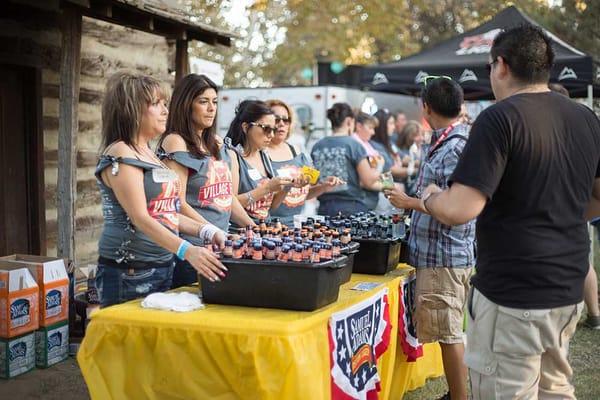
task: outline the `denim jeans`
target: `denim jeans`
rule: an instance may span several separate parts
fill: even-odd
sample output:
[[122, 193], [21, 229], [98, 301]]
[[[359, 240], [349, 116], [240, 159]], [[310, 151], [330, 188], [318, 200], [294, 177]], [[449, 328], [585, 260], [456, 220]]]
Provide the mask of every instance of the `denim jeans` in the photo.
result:
[[178, 288], [184, 286], [188, 286], [194, 284], [198, 282], [198, 272], [192, 267], [188, 261], [176, 259], [172, 282], [172, 288]]
[[354, 200], [329, 200], [327, 201], [320, 201], [318, 210], [318, 214], [321, 215], [335, 216], [340, 212], [345, 215], [349, 215], [354, 213], [370, 211], [364, 203]]
[[101, 307], [106, 307], [112, 305], [121, 303], [138, 298], [144, 297], [152, 293], [170, 290], [173, 276], [174, 261], [170, 261], [166, 263], [153, 265], [152, 268], [141, 269], [137, 268], [135, 269], [119, 268], [112, 266], [99, 263], [96, 278], [96, 284], [99, 294]]

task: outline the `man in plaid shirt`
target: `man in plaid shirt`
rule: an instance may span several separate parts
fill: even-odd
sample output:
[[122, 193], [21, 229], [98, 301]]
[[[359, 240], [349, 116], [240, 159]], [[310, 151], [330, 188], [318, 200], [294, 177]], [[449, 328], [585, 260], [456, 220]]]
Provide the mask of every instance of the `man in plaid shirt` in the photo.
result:
[[[467, 400], [467, 369], [463, 362], [464, 349], [463, 336], [463, 313], [469, 288], [469, 280], [474, 263], [475, 219], [458, 226], [445, 225], [430, 216], [423, 205], [423, 199], [411, 198], [401, 191], [396, 189], [386, 193], [392, 204], [398, 208], [413, 209], [409, 242], [410, 264], [417, 269], [416, 290], [416, 326], [418, 339], [423, 343], [440, 342], [445, 373], [450, 391], [440, 399]], [[434, 184], [443, 189], [448, 187], [448, 181], [456, 166], [466, 143], [469, 127], [460, 123], [460, 116], [463, 94], [461, 87], [448, 77], [427, 77], [422, 97], [425, 118], [434, 130], [430, 145], [420, 171], [417, 196], [429, 185]]]

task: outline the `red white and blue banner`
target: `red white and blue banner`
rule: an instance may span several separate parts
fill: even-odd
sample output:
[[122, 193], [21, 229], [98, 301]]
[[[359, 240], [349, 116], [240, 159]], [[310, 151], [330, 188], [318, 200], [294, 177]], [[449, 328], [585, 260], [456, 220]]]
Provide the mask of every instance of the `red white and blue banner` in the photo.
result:
[[407, 357], [407, 361], [411, 362], [416, 360], [423, 355], [423, 347], [419, 342], [416, 334], [416, 330], [413, 318], [416, 304], [415, 295], [416, 275], [412, 274], [406, 278], [400, 288], [398, 322], [398, 333], [401, 347]]
[[330, 318], [328, 327], [330, 351], [331, 375], [331, 388], [332, 400], [372, 400], [377, 399], [380, 388], [380, 380], [377, 368], [377, 361], [385, 352], [389, 346], [391, 328], [388, 298], [388, 290], [386, 287], [373, 296], [340, 312], [333, 314]]

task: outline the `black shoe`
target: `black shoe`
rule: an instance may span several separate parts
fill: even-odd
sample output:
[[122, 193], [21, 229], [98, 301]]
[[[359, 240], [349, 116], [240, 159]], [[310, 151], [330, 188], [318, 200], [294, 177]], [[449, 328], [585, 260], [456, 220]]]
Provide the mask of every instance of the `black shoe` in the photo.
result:
[[451, 392], [447, 392], [447, 393], [435, 400], [451, 400], [450, 393]]
[[600, 330], [600, 316], [596, 316], [588, 315], [584, 323], [585, 326], [591, 329]]

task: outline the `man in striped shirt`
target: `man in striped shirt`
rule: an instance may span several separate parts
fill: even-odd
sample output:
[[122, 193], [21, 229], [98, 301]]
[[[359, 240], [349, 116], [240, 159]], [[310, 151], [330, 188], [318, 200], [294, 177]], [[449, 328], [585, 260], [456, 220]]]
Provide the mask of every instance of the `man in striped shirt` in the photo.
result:
[[[445, 373], [450, 391], [442, 399], [467, 400], [467, 369], [463, 361], [464, 350], [463, 335], [463, 316], [469, 285], [469, 280], [474, 263], [475, 219], [458, 226], [445, 225], [429, 215], [418, 198], [411, 198], [401, 191], [395, 190], [386, 193], [394, 206], [406, 209], [413, 209], [409, 242], [410, 264], [417, 269], [416, 290], [416, 326], [418, 339], [423, 343], [440, 342]], [[447, 77], [427, 77], [422, 97], [425, 118], [434, 130], [420, 173], [417, 190], [417, 196], [432, 183], [442, 188], [448, 188], [448, 181], [456, 166], [466, 143], [469, 127], [460, 123], [460, 113], [463, 100], [463, 91], [459, 85]]]

